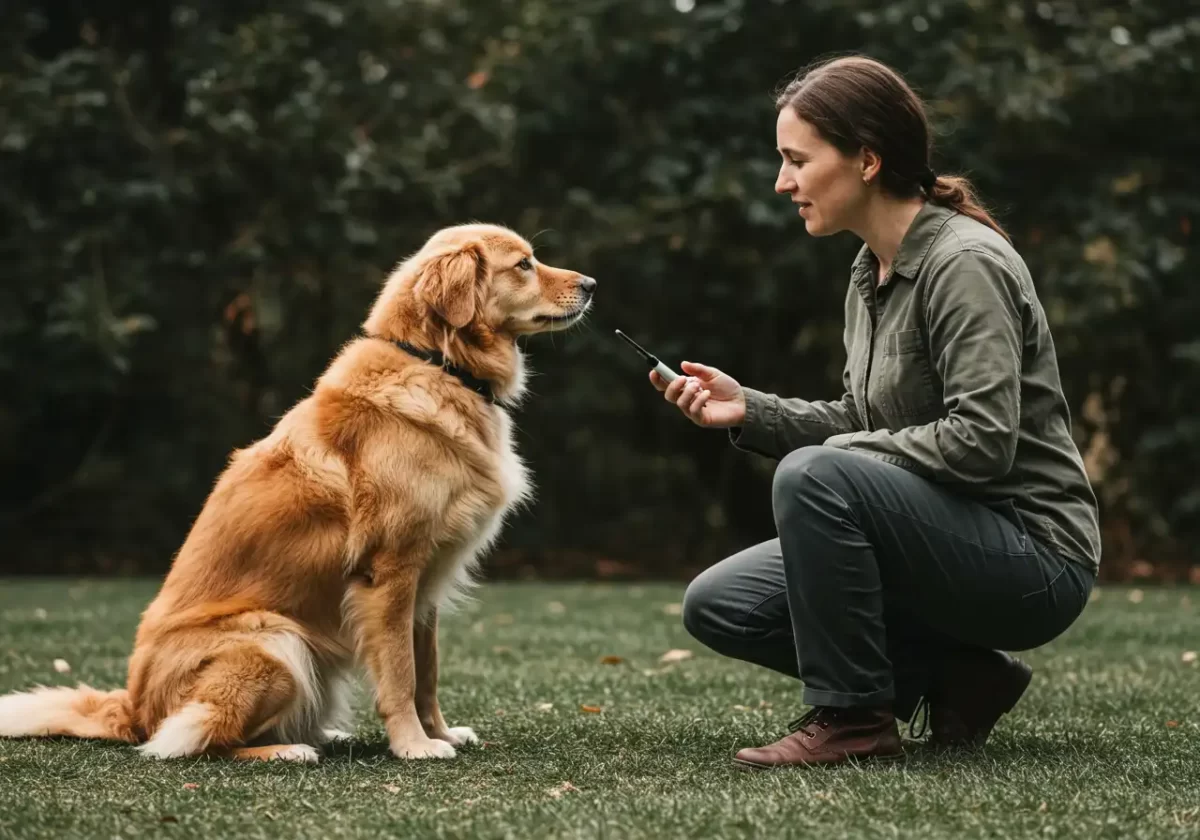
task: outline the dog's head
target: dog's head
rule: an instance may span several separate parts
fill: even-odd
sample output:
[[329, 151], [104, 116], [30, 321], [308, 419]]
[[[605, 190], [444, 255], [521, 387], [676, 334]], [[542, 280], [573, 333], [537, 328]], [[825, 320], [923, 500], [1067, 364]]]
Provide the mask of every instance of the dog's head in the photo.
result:
[[597, 281], [579, 273], [542, 264], [534, 257], [531, 245], [516, 233], [499, 226], [476, 224], [446, 228], [436, 233], [401, 269], [407, 281], [404, 286], [428, 317], [456, 330], [477, 326], [494, 333], [514, 336], [562, 329], [580, 320], [589, 307]]

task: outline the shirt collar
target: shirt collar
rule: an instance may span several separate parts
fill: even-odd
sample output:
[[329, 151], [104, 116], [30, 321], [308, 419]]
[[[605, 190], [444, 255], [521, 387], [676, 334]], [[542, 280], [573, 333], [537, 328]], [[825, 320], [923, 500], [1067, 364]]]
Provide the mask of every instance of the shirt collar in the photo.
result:
[[[945, 223], [955, 214], [955, 210], [926, 201], [920, 209], [903, 237], [891, 270], [891, 275], [899, 275], [911, 280], [916, 277], [937, 235]], [[876, 275], [877, 259], [864, 242], [853, 264], [852, 272], [856, 281], [866, 280], [874, 285]]]

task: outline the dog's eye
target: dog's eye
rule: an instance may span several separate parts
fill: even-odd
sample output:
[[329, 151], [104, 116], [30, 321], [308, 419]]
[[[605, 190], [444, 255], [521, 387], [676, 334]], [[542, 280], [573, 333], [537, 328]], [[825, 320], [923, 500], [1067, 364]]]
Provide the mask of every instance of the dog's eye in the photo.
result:
[[531, 261], [529, 257], [524, 257], [521, 261], [517, 263], [517, 268], [523, 271], [528, 271], [532, 270], [533, 266]]

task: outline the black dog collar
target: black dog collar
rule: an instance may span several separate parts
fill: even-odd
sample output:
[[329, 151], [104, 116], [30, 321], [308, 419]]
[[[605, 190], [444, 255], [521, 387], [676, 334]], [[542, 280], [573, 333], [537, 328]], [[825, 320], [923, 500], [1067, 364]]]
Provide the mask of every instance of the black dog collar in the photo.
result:
[[388, 341], [409, 354], [415, 357], [439, 367], [449, 374], [460, 380], [464, 386], [477, 393], [491, 404], [495, 404], [497, 400], [491, 385], [487, 380], [480, 379], [469, 372], [446, 360], [443, 353], [437, 350], [429, 350], [417, 347], [404, 341], [369, 335], [367, 337]]

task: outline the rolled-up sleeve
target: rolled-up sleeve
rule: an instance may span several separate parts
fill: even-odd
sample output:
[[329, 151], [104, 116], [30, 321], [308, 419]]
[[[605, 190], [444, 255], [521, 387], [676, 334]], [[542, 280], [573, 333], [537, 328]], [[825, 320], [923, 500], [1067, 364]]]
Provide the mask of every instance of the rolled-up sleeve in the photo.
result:
[[752, 389], [744, 389], [746, 401], [746, 417], [742, 425], [729, 430], [731, 442], [738, 448], [777, 459], [802, 446], [821, 444], [832, 435], [863, 429], [849, 385], [849, 373], [847, 369], [843, 374], [845, 393], [842, 399], [837, 401], [809, 401], [793, 398], [784, 398]]

